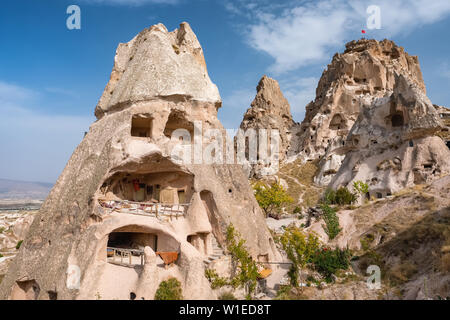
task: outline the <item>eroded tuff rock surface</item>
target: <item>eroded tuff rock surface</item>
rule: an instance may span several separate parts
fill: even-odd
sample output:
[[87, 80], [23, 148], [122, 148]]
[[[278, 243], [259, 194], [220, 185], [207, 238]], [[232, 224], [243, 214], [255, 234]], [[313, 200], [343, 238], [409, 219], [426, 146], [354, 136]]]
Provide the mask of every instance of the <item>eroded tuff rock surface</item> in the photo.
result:
[[[257, 132], [261, 129], [268, 130], [268, 142], [270, 138], [270, 130], [274, 129], [279, 131], [280, 138], [279, 149], [279, 160], [284, 162], [290, 141], [290, 130], [294, 123], [291, 113], [289, 103], [282, 93], [277, 81], [264, 75], [256, 87], [257, 93], [250, 107], [246, 112], [240, 127], [244, 132], [253, 128]], [[265, 164], [261, 162], [250, 166], [249, 170], [249, 177], [261, 178], [262, 176], [275, 173], [271, 171], [271, 166]]]
[[368, 183], [370, 187], [370, 195], [380, 198], [416, 184], [428, 184], [433, 180], [450, 173], [450, 151], [442, 139], [435, 135], [444, 128], [439, 113], [423, 92], [423, 88], [414, 83], [407, 77], [401, 74], [395, 76], [395, 85], [392, 93], [374, 100], [368, 100], [362, 99], [361, 111], [346, 140], [341, 148], [347, 154], [338, 172], [329, 185], [334, 188], [341, 186], [351, 187], [353, 181], [362, 181]]
[[188, 23], [182, 23], [178, 29], [170, 33], [163, 24], [155, 25], [141, 32], [128, 43], [120, 44], [116, 52], [114, 67], [108, 84], [95, 110], [96, 118], [100, 118], [106, 114], [140, 101], [159, 100], [175, 101], [179, 99], [204, 102], [210, 102], [220, 107], [221, 101], [218, 89], [209, 78], [202, 48], [196, 36], [192, 31]]
[[327, 185], [338, 170], [345, 156], [345, 150], [342, 148], [352, 127], [359, 115], [362, 98], [368, 103], [384, 96], [393, 90], [396, 84], [396, 75], [400, 74], [409, 79], [424, 95], [426, 91], [417, 57], [408, 55], [404, 50], [388, 40], [381, 41], [361, 39], [362, 40], [349, 42], [344, 53], [335, 55], [320, 79], [316, 92], [316, 99], [306, 106], [306, 113], [305, 118], [301, 124], [292, 128], [292, 140], [289, 152], [289, 157], [297, 157], [306, 160], [322, 159], [321, 170], [317, 177], [316, 182], [321, 185]]
[[184, 129], [191, 134], [198, 129], [193, 122], [201, 123], [204, 129], [224, 130], [217, 117], [217, 109], [221, 105], [219, 93], [208, 77], [201, 47], [188, 24], [183, 22], [178, 30], [169, 33], [161, 23], [142, 32], [128, 44], [121, 44], [118, 49], [111, 78], [96, 109], [97, 120], [74, 152], [66, 167], [31, 225], [30, 230], [0, 287], [0, 299], [129, 299], [132, 292], [139, 299], [153, 299], [159, 282], [175, 276], [181, 283], [184, 297], [191, 299], [210, 299], [215, 297], [204, 274], [205, 264], [214, 259], [216, 242], [225, 248], [225, 234], [227, 226], [232, 223], [245, 240], [250, 254], [259, 261], [277, 261], [278, 253], [241, 166], [216, 164], [212, 165], [181, 163], [171, 156], [173, 149], [181, 142], [171, 137], [174, 129]]

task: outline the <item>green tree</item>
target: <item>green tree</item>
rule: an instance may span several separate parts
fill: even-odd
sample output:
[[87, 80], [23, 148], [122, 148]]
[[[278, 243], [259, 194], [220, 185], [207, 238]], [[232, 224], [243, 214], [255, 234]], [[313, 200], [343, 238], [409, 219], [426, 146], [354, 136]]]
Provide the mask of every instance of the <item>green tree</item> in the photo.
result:
[[322, 198], [321, 202], [326, 205], [333, 205], [331, 204], [340, 205], [349, 205], [355, 203], [357, 199], [357, 195], [351, 192], [345, 187], [341, 187], [336, 191], [332, 189], [327, 189], [324, 194]]
[[325, 277], [326, 282], [333, 282], [333, 275], [335, 275], [338, 270], [344, 270], [348, 269], [350, 265], [350, 261], [351, 253], [349, 249], [341, 249], [337, 248], [333, 250], [333, 249], [326, 247], [321, 248], [323, 249], [318, 250], [314, 256], [313, 262], [315, 270]]
[[252, 258], [245, 246], [245, 240], [241, 238], [240, 234], [235, 229], [231, 223], [227, 229], [227, 235], [226, 239], [227, 243], [227, 248], [231, 255], [233, 262], [239, 271], [237, 275], [231, 280], [231, 284], [235, 287], [242, 286], [247, 290], [247, 299], [251, 299], [252, 295], [256, 288], [259, 275], [257, 263]]
[[276, 212], [279, 212], [283, 205], [288, 204], [293, 202], [293, 199], [288, 194], [284, 188], [278, 183], [274, 183], [269, 187], [265, 184], [260, 182], [256, 182], [253, 187], [255, 192], [255, 197], [260, 206], [265, 213], [266, 217], [272, 215]]
[[291, 281], [291, 285], [298, 288], [298, 280], [301, 280], [301, 273], [308, 263], [311, 263], [314, 255], [318, 250], [320, 243], [318, 238], [313, 232], [306, 235], [299, 228], [292, 226], [288, 226], [280, 239], [282, 246], [288, 257], [292, 262], [291, 268], [289, 272], [289, 276]]

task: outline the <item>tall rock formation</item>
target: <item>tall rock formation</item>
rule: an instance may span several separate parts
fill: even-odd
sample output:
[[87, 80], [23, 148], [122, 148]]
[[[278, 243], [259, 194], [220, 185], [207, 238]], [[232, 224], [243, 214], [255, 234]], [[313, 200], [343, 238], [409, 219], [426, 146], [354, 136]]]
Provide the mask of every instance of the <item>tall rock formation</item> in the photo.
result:
[[395, 84], [393, 92], [381, 98], [362, 100], [362, 109], [342, 148], [346, 155], [345, 159], [338, 172], [332, 181], [329, 187], [351, 186], [353, 181], [362, 181], [369, 184], [369, 197], [382, 198], [402, 189], [417, 184], [428, 184], [435, 179], [450, 173], [450, 151], [443, 140], [435, 134], [442, 130], [443, 126], [439, 113], [423, 92], [423, 88], [414, 83], [407, 77], [401, 74], [395, 76]]
[[361, 39], [347, 43], [345, 52], [334, 56], [332, 62], [324, 72], [319, 82], [316, 92], [316, 99], [307, 105], [305, 118], [302, 124], [291, 129], [293, 136], [289, 153], [289, 157], [295, 157], [307, 160], [321, 159], [320, 170], [315, 182], [322, 186], [329, 184], [341, 165], [346, 153], [345, 144], [348, 135], [360, 112], [362, 101], [368, 102], [383, 97], [393, 91], [396, 84], [397, 75], [402, 75], [417, 86], [425, 95], [426, 91], [417, 57], [408, 55], [403, 48], [388, 40], [381, 41]]
[[[213, 254], [216, 241], [225, 248], [226, 227], [231, 224], [241, 233], [252, 256], [262, 262], [278, 258], [278, 254], [259, 207], [241, 167], [237, 165], [180, 163], [172, 154], [173, 148], [180, 145], [180, 141], [172, 136], [173, 130], [180, 129], [192, 134], [199, 131], [198, 123], [205, 129], [224, 130], [216, 115], [221, 102], [217, 88], [209, 79], [201, 46], [187, 23], [182, 23], [179, 29], [169, 33], [162, 23], [146, 29], [128, 43], [119, 45], [111, 78], [94, 112], [98, 118], [75, 151], [34, 221], [9, 271], [0, 286], [0, 299], [128, 299], [133, 295], [138, 299], [152, 299], [160, 282], [174, 276], [181, 282], [184, 297], [191, 299], [212, 299], [214, 295], [204, 274], [204, 265]], [[200, 142], [209, 140], [200, 136]]]
[[[278, 160], [283, 161], [285, 160], [290, 140], [290, 129], [295, 123], [292, 118], [289, 103], [282, 93], [277, 81], [264, 75], [259, 82], [257, 88], [257, 94], [250, 107], [246, 112], [240, 127], [244, 132], [251, 128], [257, 131], [260, 129], [273, 130], [278, 130], [280, 135], [279, 152]], [[257, 164], [253, 164], [248, 167], [248, 171], [249, 177], [260, 178], [265, 175], [277, 173], [272, 171], [270, 164], [263, 163], [264, 159], [261, 159]], [[268, 137], [271, 135], [269, 131]]]

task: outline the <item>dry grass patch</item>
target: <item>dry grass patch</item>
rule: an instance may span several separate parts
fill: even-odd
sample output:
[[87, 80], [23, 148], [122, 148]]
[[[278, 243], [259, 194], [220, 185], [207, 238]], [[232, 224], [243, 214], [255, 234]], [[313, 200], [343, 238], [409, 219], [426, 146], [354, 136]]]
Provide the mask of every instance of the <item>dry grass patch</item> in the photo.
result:
[[288, 212], [292, 212], [297, 206], [302, 207], [308, 207], [315, 206], [320, 198], [324, 188], [318, 187], [314, 185], [314, 178], [318, 171], [318, 161], [307, 162], [303, 164], [301, 160], [296, 160], [295, 162], [289, 163], [280, 168], [278, 175], [278, 177], [286, 181], [288, 185], [288, 193], [295, 201], [291, 204], [285, 207]]

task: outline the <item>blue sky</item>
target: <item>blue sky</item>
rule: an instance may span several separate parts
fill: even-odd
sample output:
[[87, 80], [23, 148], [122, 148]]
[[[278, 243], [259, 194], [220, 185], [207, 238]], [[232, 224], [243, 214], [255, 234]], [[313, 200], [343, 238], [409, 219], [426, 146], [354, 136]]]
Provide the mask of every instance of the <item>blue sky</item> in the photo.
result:
[[[159, 22], [164, 23], [169, 30], [174, 30], [183, 21], [189, 22], [203, 47], [210, 77], [219, 88], [224, 103], [218, 116], [226, 128], [237, 128], [254, 95], [257, 82], [265, 74], [277, 79], [290, 103], [295, 121], [303, 120], [305, 105], [313, 99], [318, 80], [334, 54], [343, 51], [346, 42], [360, 38], [362, 28], [368, 31], [365, 37], [380, 39], [389, 38], [405, 48], [410, 54], [419, 56], [429, 97], [436, 104], [450, 106], [450, 40], [450, 1], [446, 0], [354, 0], [344, 1], [322, 0], [309, 1], [229, 0], [31, 0], [5, 0], [0, 7], [0, 149], [0, 178], [34, 181], [54, 182], [62, 171], [71, 154], [95, 119], [92, 112], [109, 78], [117, 45], [121, 42], [127, 42], [143, 29]], [[71, 3], [81, 7], [81, 30], [68, 30], [66, 26], [66, 9]], [[378, 30], [366, 29], [367, 5], [380, 5], [382, 29]]]

